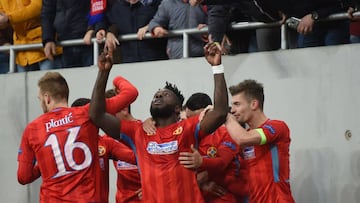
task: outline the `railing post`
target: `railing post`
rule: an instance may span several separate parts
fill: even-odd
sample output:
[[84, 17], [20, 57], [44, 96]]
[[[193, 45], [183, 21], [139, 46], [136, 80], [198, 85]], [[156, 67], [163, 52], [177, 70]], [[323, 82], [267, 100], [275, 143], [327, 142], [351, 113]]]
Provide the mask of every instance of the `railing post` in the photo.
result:
[[188, 58], [189, 56], [189, 45], [190, 47], [189, 42], [189, 37], [187, 33], [185, 31], [183, 34], [183, 58]]
[[15, 72], [16, 60], [15, 62], [16, 58], [15, 55], [15, 51], [12, 46], [11, 48], [10, 46], [9, 54], [10, 54], [9, 58], [10, 56], [9, 61], [9, 73], [13, 73]]
[[286, 49], [288, 48], [287, 41], [287, 31], [288, 27], [287, 27], [286, 23], [285, 23], [281, 25], [281, 49]]
[[97, 64], [99, 52], [99, 44], [95, 41], [97, 40], [93, 40], [93, 65], [96, 66]]

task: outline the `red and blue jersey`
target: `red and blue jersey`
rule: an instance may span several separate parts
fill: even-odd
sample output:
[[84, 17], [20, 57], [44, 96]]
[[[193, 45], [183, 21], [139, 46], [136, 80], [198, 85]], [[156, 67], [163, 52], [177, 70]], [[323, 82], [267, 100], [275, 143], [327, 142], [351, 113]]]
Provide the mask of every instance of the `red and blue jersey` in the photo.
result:
[[250, 202], [280, 202], [289, 203], [294, 202], [293, 198], [291, 194], [289, 179], [290, 168], [289, 167], [289, 156], [290, 134], [289, 129], [285, 122], [278, 120], [268, 120], [256, 130], [265, 138], [263, 145], [250, 146], [243, 149], [243, 156], [248, 165], [249, 184], [250, 198], [249, 197]]
[[[179, 152], [187, 151], [191, 151], [190, 146], [198, 143], [196, 131], [199, 121], [199, 117], [193, 117], [188, 119], [180, 121], [165, 127], [157, 128], [156, 134], [149, 135], [144, 132], [142, 128], [142, 124], [138, 122], [126, 121], [121, 121], [121, 132], [125, 134], [121, 138], [125, 140], [130, 140], [135, 144], [138, 161], [138, 167], [140, 168], [141, 182], [143, 198], [143, 202], [147, 202], [151, 203], [155, 202], [162, 203], [168, 202], [177, 203], [189, 202], [200, 203], [204, 202], [196, 179], [195, 172], [184, 167], [178, 162]], [[202, 136], [201, 132], [197, 135]]]

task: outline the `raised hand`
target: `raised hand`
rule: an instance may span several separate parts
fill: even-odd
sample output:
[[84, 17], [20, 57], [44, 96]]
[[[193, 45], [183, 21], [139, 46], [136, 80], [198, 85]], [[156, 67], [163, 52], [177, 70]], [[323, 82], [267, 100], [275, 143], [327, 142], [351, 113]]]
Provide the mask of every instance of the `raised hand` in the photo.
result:
[[211, 66], [216, 66], [221, 64], [221, 55], [222, 53], [220, 44], [217, 42], [212, 42], [210, 39], [210, 42], [205, 45], [204, 50], [204, 54], [206, 59]]
[[106, 51], [102, 52], [98, 58], [98, 67], [100, 71], [110, 71], [112, 67], [113, 63], [113, 55], [112, 51], [108, 51], [104, 50]]

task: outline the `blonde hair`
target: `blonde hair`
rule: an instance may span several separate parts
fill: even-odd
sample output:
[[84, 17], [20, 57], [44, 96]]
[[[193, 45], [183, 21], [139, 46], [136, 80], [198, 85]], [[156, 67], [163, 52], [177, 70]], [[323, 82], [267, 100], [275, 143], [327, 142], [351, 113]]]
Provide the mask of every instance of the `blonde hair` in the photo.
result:
[[45, 75], [40, 78], [38, 82], [38, 86], [40, 89], [41, 93], [45, 93], [46, 92], [57, 101], [65, 100], [68, 101], [69, 94], [69, 90], [68, 85], [64, 77], [58, 72], [46, 72]]

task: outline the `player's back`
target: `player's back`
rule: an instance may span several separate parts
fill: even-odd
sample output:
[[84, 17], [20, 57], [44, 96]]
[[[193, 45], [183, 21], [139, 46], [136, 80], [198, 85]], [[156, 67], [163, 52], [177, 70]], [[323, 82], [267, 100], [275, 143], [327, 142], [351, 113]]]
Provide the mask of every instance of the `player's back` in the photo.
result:
[[95, 194], [95, 173], [98, 166], [98, 157], [97, 152], [98, 146], [98, 129], [90, 120], [88, 113], [88, 106], [83, 107], [69, 108], [58, 108], [41, 116], [37, 119], [28, 125], [27, 129], [24, 136], [28, 136], [28, 141], [35, 154], [41, 172], [42, 182], [40, 193], [40, 202], [62, 202], [66, 201], [87, 202], [95, 202], [97, 198]]

